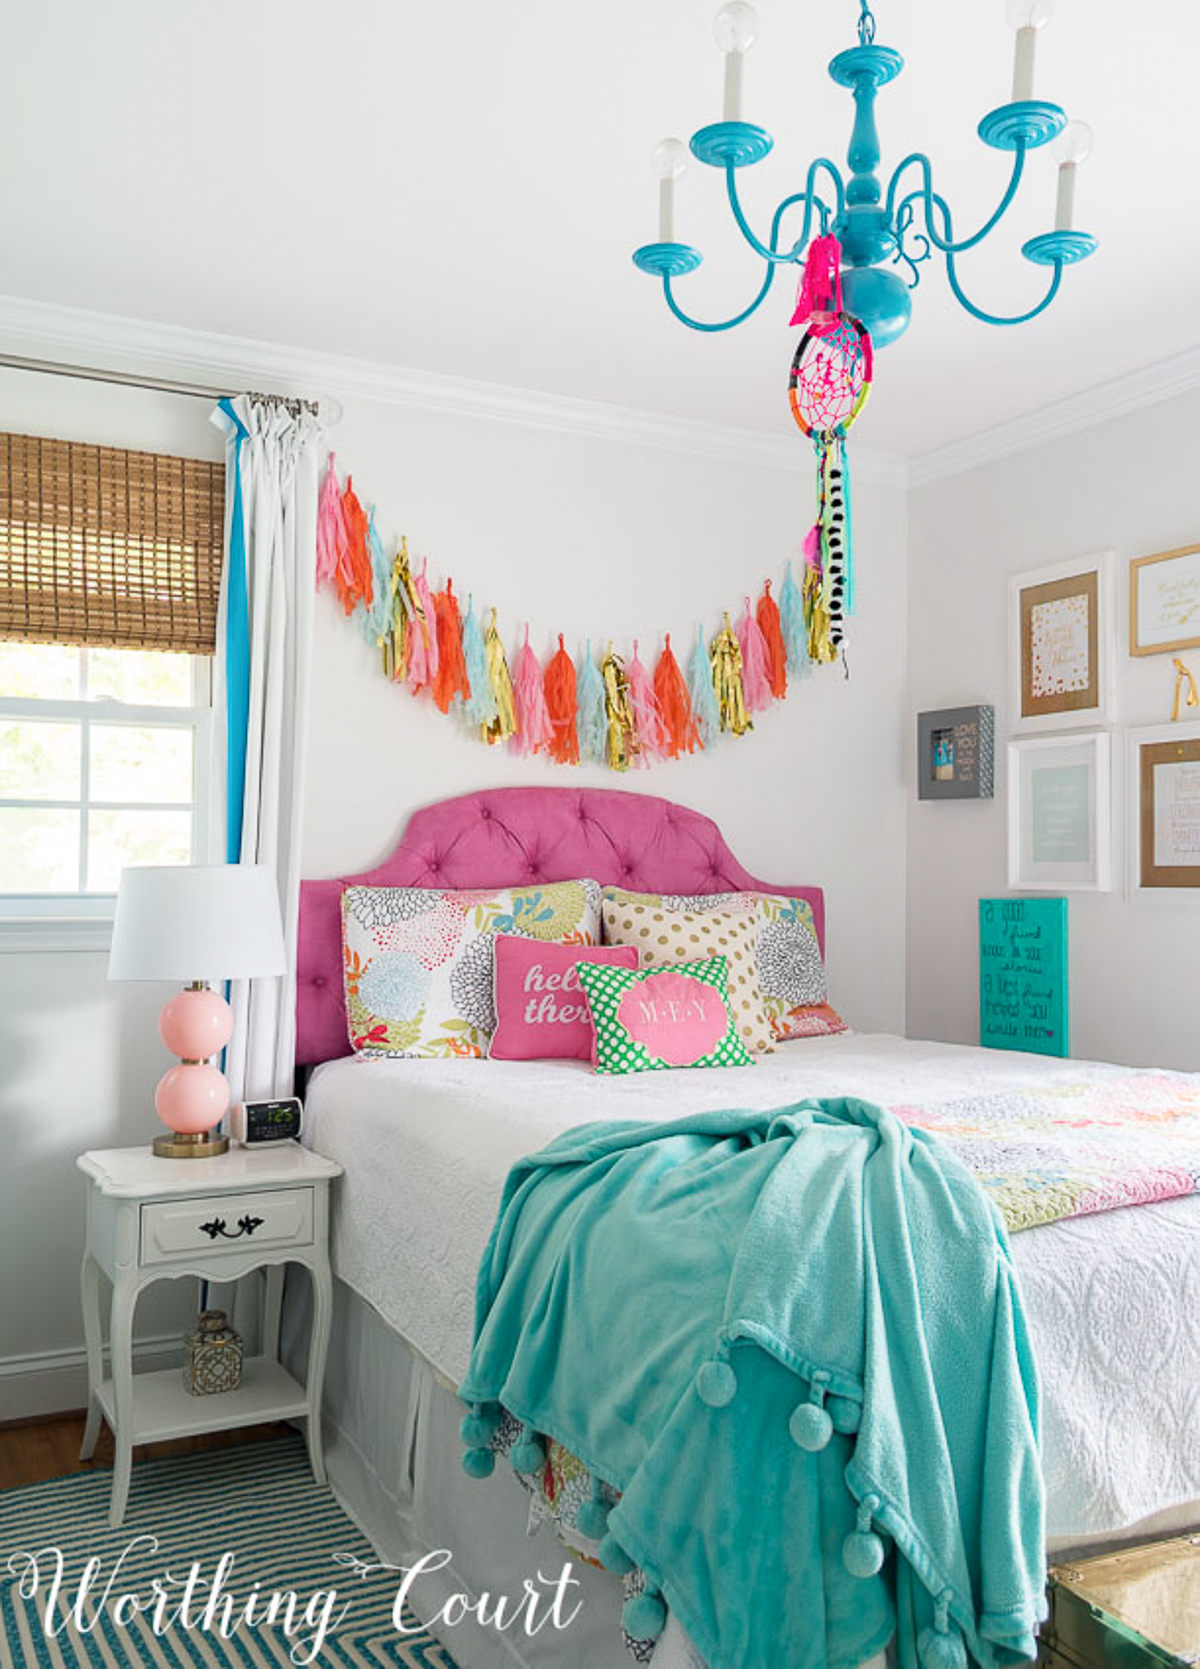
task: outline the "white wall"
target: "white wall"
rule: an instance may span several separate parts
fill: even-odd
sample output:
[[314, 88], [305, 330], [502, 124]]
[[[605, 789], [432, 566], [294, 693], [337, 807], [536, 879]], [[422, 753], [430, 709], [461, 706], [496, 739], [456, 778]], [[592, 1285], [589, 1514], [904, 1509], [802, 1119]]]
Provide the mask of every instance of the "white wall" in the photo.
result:
[[[909, 530], [909, 679], [906, 723], [909, 764], [907, 954], [908, 1034], [962, 1042], [978, 1042], [977, 898], [1007, 892], [1004, 742], [1010, 728], [1006, 672], [1006, 604], [1008, 575], [1109, 547], [1118, 554], [1118, 606], [1115, 889], [1107, 895], [1069, 893], [1072, 1055], [1200, 1069], [1197, 954], [1200, 949], [1200, 899], [1125, 897], [1124, 729], [1169, 720], [1174, 677], [1169, 656], [1132, 660], [1128, 655], [1127, 565], [1130, 558], [1195, 542], [1200, 525], [1196, 456], [1200, 395], [1194, 393], [911, 492]], [[991, 803], [915, 801], [915, 712], [977, 702], [995, 704], [998, 747], [996, 798]]]
[[[670, 796], [717, 817], [741, 861], [769, 880], [823, 883], [828, 892], [832, 997], [860, 1027], [900, 1030], [903, 1020], [903, 842], [902, 731], [896, 696], [903, 682], [904, 498], [899, 488], [861, 485], [855, 498], [862, 606], [851, 640], [852, 679], [827, 670], [758, 721], [754, 734], [689, 761], [617, 779], [595, 766], [571, 772], [491, 751], [388, 683], [331, 596], [318, 599], [305, 868], [311, 876], [365, 868], [386, 853], [414, 807], [480, 786], [535, 781], [609, 783]], [[384, 534], [406, 531], [413, 551], [428, 551], [431, 571], [498, 603], [511, 631], [525, 608], [540, 652], [559, 628], [572, 642], [587, 625], [623, 640], [641, 631], [648, 660], [657, 652], [656, 630], [671, 621], [680, 651], [696, 614], [706, 625], [796, 552], [812, 514], [813, 473], [807, 449], [797, 437], [795, 472], [752, 467], [598, 439], [429, 414], [354, 401], [332, 439], [363, 494], [377, 497]], [[83, 1381], [78, 1289], [85, 1188], [74, 1158], [88, 1147], [142, 1144], [154, 1134], [153, 1084], [169, 1062], [154, 1025], [164, 988], [107, 984], [102, 952], [0, 956], [0, 1120], [10, 1159], [0, 1172], [0, 1264], [21, 1276], [0, 1282], [0, 1419], [81, 1404]], [[0, 428], [205, 457], [221, 456], [204, 401], [0, 369]], [[139, 1306], [137, 1330], [147, 1354], [177, 1334], [193, 1306], [191, 1282], [152, 1289]]]
[[[753, 735], [723, 741], [705, 754], [620, 777], [597, 765], [570, 769], [488, 748], [434, 708], [384, 680], [377, 659], [330, 595], [321, 596], [317, 619], [305, 872], [323, 876], [362, 870], [386, 855], [414, 807], [493, 784], [586, 782], [664, 795], [716, 818], [738, 857], [757, 875], [776, 882], [819, 883], [828, 889], [830, 981], [833, 1000], [864, 1030], [900, 1030], [903, 1022], [903, 809], [900, 692], [903, 677], [904, 495], [898, 488], [859, 483], [854, 496], [861, 611], [851, 627], [848, 682], [839, 668], [817, 671], [757, 722]], [[698, 618], [711, 631], [721, 606], [738, 607], [795, 554], [812, 519], [815, 482], [811, 452], [797, 437], [795, 470], [754, 467], [607, 441], [359, 404], [334, 434], [340, 467], [351, 467], [364, 503], [374, 496], [384, 536], [405, 532], [413, 555], [428, 554], [432, 582], [450, 573], [457, 591], [498, 606], [511, 653], [527, 612], [534, 644], [543, 656], [563, 629], [572, 652], [587, 631], [625, 645], [640, 633], [643, 659], [653, 666], [660, 630], [669, 626], [682, 663]]]

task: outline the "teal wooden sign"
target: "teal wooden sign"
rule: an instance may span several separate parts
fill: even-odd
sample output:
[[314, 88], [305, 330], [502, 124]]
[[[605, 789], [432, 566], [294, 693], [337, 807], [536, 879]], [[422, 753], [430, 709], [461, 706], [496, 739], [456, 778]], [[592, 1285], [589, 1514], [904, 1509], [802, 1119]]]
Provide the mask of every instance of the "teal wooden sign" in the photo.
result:
[[980, 948], [980, 1041], [983, 1046], [1065, 1056], [1069, 1054], [1067, 900], [1063, 898], [1029, 899], [1004, 898], [979, 900]]

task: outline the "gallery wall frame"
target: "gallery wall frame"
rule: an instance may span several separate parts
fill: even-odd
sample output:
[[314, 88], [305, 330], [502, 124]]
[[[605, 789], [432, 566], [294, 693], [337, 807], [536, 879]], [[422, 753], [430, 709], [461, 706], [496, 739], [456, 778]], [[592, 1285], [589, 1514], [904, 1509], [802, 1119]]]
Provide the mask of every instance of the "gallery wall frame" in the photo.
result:
[[1105, 730], [1076, 735], [1012, 737], [1008, 744], [1008, 881], [1011, 889], [1036, 891], [1110, 891], [1113, 884], [1112, 846], [1111, 735]]
[[1011, 729], [1023, 731], [1068, 728], [1111, 723], [1115, 717], [1115, 662], [1116, 658], [1115, 555], [1110, 549], [1010, 577], [1009, 584], [1009, 678]]
[[918, 713], [917, 793], [920, 800], [992, 799], [994, 790], [994, 708], [988, 704]]
[[1188, 895], [1200, 900], [1200, 724], [1173, 723], [1129, 731], [1128, 740], [1130, 892], [1145, 896], [1168, 893], [1178, 902]]
[[1129, 566], [1129, 653], [1136, 658], [1200, 647], [1200, 543], [1132, 559]]

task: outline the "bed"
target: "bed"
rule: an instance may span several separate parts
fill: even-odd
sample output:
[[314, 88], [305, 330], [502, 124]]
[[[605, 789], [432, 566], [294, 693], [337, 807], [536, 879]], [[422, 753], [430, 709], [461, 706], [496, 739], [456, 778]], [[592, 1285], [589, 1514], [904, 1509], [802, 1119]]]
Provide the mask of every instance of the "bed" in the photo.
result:
[[[332, 1226], [339, 1294], [327, 1395], [329, 1469], [336, 1488], [389, 1563], [408, 1563], [434, 1550], [450, 1549], [452, 1559], [413, 1587], [418, 1610], [432, 1616], [454, 1591], [519, 1591], [524, 1577], [563, 1556], [548, 1523], [529, 1542], [519, 1532], [539, 1518], [523, 1488], [503, 1468], [483, 1487], [463, 1475], [458, 1427], [463, 1410], [453, 1393], [470, 1354], [475, 1273], [510, 1165], [570, 1127], [595, 1119], [671, 1119], [681, 1108], [779, 1108], [813, 1096], [857, 1095], [886, 1106], [934, 1108], [1052, 1093], [1083, 1084], [1101, 1098], [1130, 1077], [1114, 1067], [852, 1034], [787, 1043], [749, 1069], [596, 1078], [583, 1063], [360, 1059], [349, 1054], [341, 976], [339, 901], [345, 885], [474, 888], [585, 876], [638, 891], [689, 894], [760, 890], [804, 898], [824, 945], [824, 900], [819, 888], [760, 883], [738, 863], [709, 819], [662, 799], [608, 790], [510, 789], [465, 796], [416, 813], [391, 858], [365, 876], [303, 884], [299, 952], [298, 1062], [313, 1069], [307, 1092], [307, 1139], [345, 1168]], [[1014, 1235], [1013, 1251], [1042, 1385], [1049, 1544], [1057, 1551], [1200, 1525], [1200, 1195], [1071, 1217]], [[580, 1663], [599, 1669], [627, 1665], [610, 1574], [582, 1569], [586, 1605], [568, 1635], [511, 1636], [464, 1622], [445, 1637], [461, 1669]], [[673, 1616], [652, 1657], [660, 1669], [696, 1661]]]

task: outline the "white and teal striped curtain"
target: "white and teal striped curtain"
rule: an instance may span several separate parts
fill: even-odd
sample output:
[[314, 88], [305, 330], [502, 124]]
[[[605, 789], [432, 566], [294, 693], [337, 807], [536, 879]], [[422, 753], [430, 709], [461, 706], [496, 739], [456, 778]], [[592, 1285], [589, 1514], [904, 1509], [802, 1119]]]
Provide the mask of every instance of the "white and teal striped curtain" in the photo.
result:
[[246, 395], [221, 401], [212, 418], [227, 438], [226, 531], [215, 665], [214, 828], [224, 833], [224, 860], [271, 865], [278, 881], [289, 970], [283, 977], [234, 982], [230, 992], [236, 1027], [224, 1061], [234, 1101], [290, 1094], [294, 1065], [297, 931], [302, 811], [315, 576], [317, 495], [323, 429], [310, 411]]

